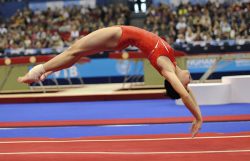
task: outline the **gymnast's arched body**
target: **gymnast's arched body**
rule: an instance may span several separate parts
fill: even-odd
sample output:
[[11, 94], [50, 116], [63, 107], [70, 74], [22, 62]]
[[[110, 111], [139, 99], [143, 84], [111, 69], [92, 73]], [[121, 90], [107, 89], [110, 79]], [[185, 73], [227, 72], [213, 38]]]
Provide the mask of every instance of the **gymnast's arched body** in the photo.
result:
[[193, 115], [194, 119], [191, 130], [193, 137], [199, 132], [202, 124], [202, 117], [199, 106], [196, 101], [194, 96], [187, 84], [190, 82], [190, 73], [186, 70], [181, 70], [176, 64], [175, 58], [173, 52], [174, 52], [170, 45], [158, 36], [152, 33], [142, 29], [136, 27], [130, 26], [114, 26], [97, 30], [78, 40], [71, 46], [63, 52], [47, 62], [43, 64], [38, 65], [33, 68], [24, 76], [18, 78], [18, 81], [22, 83], [29, 83], [41, 81], [45, 79], [48, 75], [54, 72], [71, 66], [75, 63], [82, 57], [94, 54], [102, 51], [121, 50], [125, 48], [130, 45], [138, 47], [145, 55], [148, 59], [154, 68], [165, 78], [165, 86], [167, 90], [167, 95], [172, 98], [176, 99], [181, 97], [183, 102], [188, 109]]

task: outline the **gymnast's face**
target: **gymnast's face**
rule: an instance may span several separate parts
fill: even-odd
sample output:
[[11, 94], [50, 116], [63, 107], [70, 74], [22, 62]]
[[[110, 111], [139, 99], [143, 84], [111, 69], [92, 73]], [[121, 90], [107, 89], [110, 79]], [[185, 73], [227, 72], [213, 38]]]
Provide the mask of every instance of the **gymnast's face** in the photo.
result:
[[191, 80], [190, 72], [187, 70], [179, 70], [179, 72], [177, 74], [178, 77], [185, 88], [187, 88], [187, 87]]

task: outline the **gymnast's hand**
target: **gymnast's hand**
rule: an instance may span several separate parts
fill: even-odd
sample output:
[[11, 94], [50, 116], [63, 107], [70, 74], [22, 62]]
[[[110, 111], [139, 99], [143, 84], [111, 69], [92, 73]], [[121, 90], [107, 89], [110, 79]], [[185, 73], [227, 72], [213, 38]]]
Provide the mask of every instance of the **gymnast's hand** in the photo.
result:
[[196, 136], [200, 130], [202, 125], [202, 120], [199, 120], [195, 119], [192, 124], [191, 130], [192, 136], [192, 138]]
[[47, 72], [46, 73], [42, 64], [41, 64], [39, 65], [38, 65], [32, 68], [27, 74], [23, 76], [18, 78], [17, 81], [21, 83], [25, 83], [29, 84], [35, 82], [44, 81], [42, 80], [46, 79], [47, 76], [53, 72], [51, 71]]

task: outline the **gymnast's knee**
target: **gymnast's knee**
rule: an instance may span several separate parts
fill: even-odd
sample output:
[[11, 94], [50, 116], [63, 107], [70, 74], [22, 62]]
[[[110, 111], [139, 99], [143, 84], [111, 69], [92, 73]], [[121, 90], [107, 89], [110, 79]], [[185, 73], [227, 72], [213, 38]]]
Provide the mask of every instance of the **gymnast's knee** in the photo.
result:
[[84, 50], [79, 48], [78, 46], [74, 45], [71, 46], [63, 52], [66, 53], [68, 55], [74, 56], [78, 56], [82, 54], [80, 53], [84, 53]]

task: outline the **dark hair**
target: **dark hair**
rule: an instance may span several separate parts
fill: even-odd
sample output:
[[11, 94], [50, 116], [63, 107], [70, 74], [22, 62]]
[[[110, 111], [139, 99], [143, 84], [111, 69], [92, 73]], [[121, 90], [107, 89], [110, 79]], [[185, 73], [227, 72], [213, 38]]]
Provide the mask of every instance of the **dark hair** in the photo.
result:
[[180, 97], [180, 96], [175, 90], [170, 83], [166, 80], [165, 79], [164, 83], [166, 91], [166, 95], [172, 99], [179, 99]]

